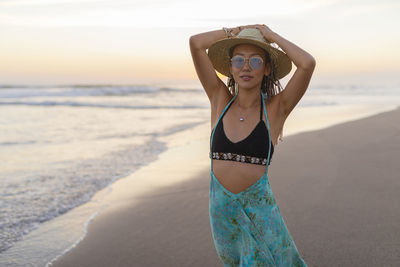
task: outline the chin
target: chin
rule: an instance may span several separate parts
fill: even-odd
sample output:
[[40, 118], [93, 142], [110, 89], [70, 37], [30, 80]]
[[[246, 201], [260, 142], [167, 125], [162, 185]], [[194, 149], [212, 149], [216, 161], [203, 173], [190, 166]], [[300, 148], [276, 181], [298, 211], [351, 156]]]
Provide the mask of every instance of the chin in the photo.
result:
[[238, 84], [241, 89], [250, 89], [248, 90], [255, 88], [255, 87], [257, 88], [261, 87], [261, 82], [259, 85], [256, 83], [250, 83], [252, 84], [246, 83], [240, 83]]

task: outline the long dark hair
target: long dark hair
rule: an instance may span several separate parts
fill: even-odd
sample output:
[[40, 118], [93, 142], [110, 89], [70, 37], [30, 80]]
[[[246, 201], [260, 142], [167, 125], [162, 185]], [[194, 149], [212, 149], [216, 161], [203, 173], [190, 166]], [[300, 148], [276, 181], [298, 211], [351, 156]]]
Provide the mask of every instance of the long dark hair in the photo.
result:
[[[263, 49], [265, 56], [266, 60], [265, 64], [269, 63], [271, 67], [271, 71], [269, 75], [264, 75], [261, 85], [260, 89], [263, 94], [267, 95], [267, 99], [269, 99], [273, 96], [278, 94], [283, 90], [282, 86], [276, 76], [276, 70], [274, 65], [271, 59], [270, 55], [267, 51]], [[231, 94], [235, 96], [235, 81], [231, 73], [227, 81], [227, 85]], [[230, 58], [232, 58], [234, 48], [238, 45], [234, 45], [230, 50], [229, 53]]]

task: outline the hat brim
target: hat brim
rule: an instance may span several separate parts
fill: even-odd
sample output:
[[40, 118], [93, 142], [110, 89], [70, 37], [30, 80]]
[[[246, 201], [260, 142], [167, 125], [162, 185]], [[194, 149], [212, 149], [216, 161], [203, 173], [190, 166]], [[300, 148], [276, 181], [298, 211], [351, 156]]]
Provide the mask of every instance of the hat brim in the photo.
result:
[[275, 69], [275, 74], [277, 79], [281, 79], [291, 72], [292, 67], [292, 63], [290, 59], [287, 54], [280, 50], [274, 47], [267, 43], [247, 38], [234, 37], [220, 40], [212, 44], [209, 48], [207, 53], [215, 69], [220, 73], [228, 77], [230, 74], [230, 59], [229, 50], [234, 46], [240, 44], [253, 44], [263, 49], [269, 53], [272, 62]]

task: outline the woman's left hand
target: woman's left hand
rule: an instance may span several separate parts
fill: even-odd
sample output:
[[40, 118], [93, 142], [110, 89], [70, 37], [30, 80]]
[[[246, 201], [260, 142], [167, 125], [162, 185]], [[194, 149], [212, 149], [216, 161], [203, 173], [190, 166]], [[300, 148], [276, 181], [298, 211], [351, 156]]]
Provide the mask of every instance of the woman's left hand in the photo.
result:
[[255, 28], [259, 29], [265, 38], [270, 42], [274, 42], [272, 38], [274, 37], [272, 37], [274, 33], [269, 27], [264, 24], [255, 24]]

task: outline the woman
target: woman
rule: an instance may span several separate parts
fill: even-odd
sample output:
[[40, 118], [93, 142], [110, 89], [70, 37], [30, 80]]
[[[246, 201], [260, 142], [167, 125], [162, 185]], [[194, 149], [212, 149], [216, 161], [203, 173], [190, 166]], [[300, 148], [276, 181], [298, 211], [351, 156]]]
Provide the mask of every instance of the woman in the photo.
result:
[[[197, 74], [211, 103], [211, 125], [212, 131], [210, 139], [211, 174], [210, 189], [210, 222], [215, 246], [219, 257], [225, 266], [307, 266], [301, 257], [280, 213], [268, 180], [267, 171], [279, 134], [282, 142], [282, 132], [284, 121], [304, 94], [315, 67], [315, 60], [311, 55], [279, 35], [263, 24], [255, 24], [197, 34], [190, 37], [190, 49]], [[292, 60], [297, 68], [283, 91], [278, 80], [290, 73]], [[229, 77], [227, 87], [217, 75], [215, 70]], [[274, 47], [269, 43], [276, 43], [283, 51]]]

